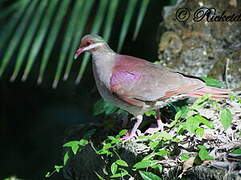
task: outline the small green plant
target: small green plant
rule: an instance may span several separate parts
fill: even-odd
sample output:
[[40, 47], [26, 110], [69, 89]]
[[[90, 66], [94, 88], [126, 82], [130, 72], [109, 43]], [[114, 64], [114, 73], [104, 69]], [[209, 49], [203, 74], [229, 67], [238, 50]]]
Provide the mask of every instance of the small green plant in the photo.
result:
[[[200, 125], [204, 125], [209, 128], [213, 128], [214, 127], [212, 122], [205, 117], [204, 117], [199, 114], [199, 110], [203, 108], [206, 104], [210, 103], [209, 97], [211, 96], [209, 95], [205, 95], [199, 98], [189, 107], [186, 106], [185, 109], [182, 109], [177, 112], [175, 116], [175, 120], [174, 122], [177, 123], [177, 121], [181, 119], [185, 119], [185, 121], [178, 124], [179, 125], [177, 134], [178, 133], [179, 134], [183, 133], [184, 130], [186, 130], [191, 133], [199, 136], [203, 136], [204, 134], [204, 128], [200, 127]], [[170, 124], [173, 124], [173, 121], [172, 123]]]
[[214, 158], [208, 154], [207, 148], [205, 146], [199, 145], [198, 146], [199, 150], [198, 154], [199, 158], [203, 161], [208, 160], [214, 160]]
[[219, 88], [224, 87], [224, 84], [221, 82], [219, 80], [207, 77], [201, 77], [201, 79], [205, 81], [206, 85]]
[[232, 120], [232, 115], [230, 111], [231, 110], [226, 109], [222, 109], [220, 115], [220, 120], [225, 130], [226, 130], [231, 126]]
[[[174, 108], [177, 110], [173, 121], [168, 125], [170, 129], [174, 127], [174, 131], [166, 130], [168, 131], [157, 132], [151, 135], [144, 135], [138, 136], [136, 143], [141, 142], [148, 148], [147, 152], [140, 155], [140, 160], [134, 163], [132, 162], [128, 162], [120, 157], [118, 153], [119, 148], [123, 145], [123, 142], [119, 139], [128, 132], [126, 129], [122, 130], [115, 136], [108, 136], [102, 143], [98, 150], [95, 150], [96, 154], [100, 156], [105, 160], [106, 166], [102, 170], [104, 175], [101, 175], [96, 172], [94, 172], [99, 180], [122, 178], [127, 178], [125, 177], [133, 178], [137, 176], [142, 178], [144, 180], [160, 180], [163, 173], [163, 166], [162, 161], [174, 156], [176, 156], [182, 164], [191, 159], [198, 159], [202, 161], [211, 160], [215, 158], [209, 155], [209, 150], [204, 146], [199, 144], [194, 148], [194, 152], [192, 154], [184, 153], [180, 153], [175, 146], [176, 145], [184, 140], [182, 136], [187, 135], [187, 133], [201, 137], [205, 134], [205, 129], [209, 128], [213, 130], [214, 126], [213, 123], [204, 116], [200, 114], [200, 110], [211, 106], [218, 111], [220, 111], [220, 122], [226, 131], [231, 126], [232, 120], [232, 115], [230, 110], [224, 108], [215, 101], [210, 99], [210, 95], [204, 95], [196, 100], [191, 106], [185, 105]], [[59, 172], [66, 164], [71, 156], [75, 156], [85, 146], [89, 143], [89, 139], [94, 133], [94, 131], [89, 131], [80, 141], [69, 141], [62, 146], [67, 149], [64, 158], [64, 164], [59, 166], [54, 166], [55, 170], [53, 173], [49, 173], [45, 176], [48, 177], [55, 172]], [[120, 110], [114, 106], [103, 101], [98, 101], [95, 107], [95, 114], [105, 113], [107, 115], [118, 112]], [[144, 114], [148, 117], [157, 115], [155, 111], [149, 111]], [[230, 153], [241, 154], [241, 149], [236, 149]], [[240, 100], [235, 96], [230, 96], [230, 100], [232, 98], [236, 101]]]
[[[76, 155], [79, 150], [80, 152], [82, 148], [88, 144], [89, 144], [89, 138], [95, 133], [95, 129], [94, 129], [86, 132], [83, 138], [84, 139], [82, 139], [78, 141], [69, 141], [62, 146], [68, 149], [65, 153], [63, 161], [63, 165], [55, 165], [54, 167], [54, 171], [50, 172], [46, 172], [48, 173], [44, 176], [47, 178], [52, 176], [55, 172], [59, 173], [61, 169], [65, 166], [71, 156]], [[70, 149], [71, 151], [68, 150]]]

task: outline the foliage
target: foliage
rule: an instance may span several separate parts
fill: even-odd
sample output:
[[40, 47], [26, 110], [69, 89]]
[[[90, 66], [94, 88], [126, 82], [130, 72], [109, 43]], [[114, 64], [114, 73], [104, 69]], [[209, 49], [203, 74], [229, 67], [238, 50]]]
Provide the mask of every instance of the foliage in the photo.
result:
[[[38, 78], [38, 84], [43, 81], [44, 75], [50, 60], [53, 55], [54, 49], [61, 53], [56, 57], [58, 60], [53, 85], [55, 88], [64, 72], [63, 79], [67, 81], [73, 64], [73, 55], [78, 45], [80, 38], [89, 28], [89, 22], [93, 22], [89, 33], [102, 35], [107, 42], [109, 40], [113, 31], [115, 16], [122, 5], [127, 6], [126, 10], [123, 14], [123, 18], [118, 43], [118, 52], [122, 47], [128, 31], [132, 19], [136, 20], [135, 30], [133, 36], [133, 41], [137, 37], [143, 21], [145, 13], [149, 4], [150, 0], [143, 0], [139, 1], [135, 0], [130, 1], [110, 0], [103, 0], [99, 1], [93, 0], [79, 0], [75, 1], [65, 0], [34, 0], [21, 0], [7, 3], [3, 0], [0, 0], [1, 10], [0, 19], [7, 22], [2, 29], [0, 33], [0, 48], [3, 54], [2, 60], [0, 66], [0, 78], [6, 70], [13, 56], [17, 57], [12, 75], [10, 79], [13, 81], [19, 76], [22, 68], [23, 70], [22, 80], [25, 81], [29, 75], [37, 58], [40, 60], [40, 64]], [[85, 55], [75, 82], [79, 82], [84, 72], [90, 56]], [[56, 45], [61, 37], [62, 41], [60, 48]], [[91, 12], [96, 12], [94, 16], [90, 16]], [[133, 16], [137, 10], [138, 16]], [[2, 7], [3, 3], [5, 7], [4, 10]], [[96, 11], [92, 10], [96, 7]], [[26, 64], [24, 68], [22, 66]]]
[[198, 154], [199, 158], [203, 161], [208, 160], [214, 160], [214, 158], [208, 154], [207, 148], [205, 146], [199, 145], [198, 146], [199, 150]]
[[[119, 153], [119, 149], [123, 146], [123, 142], [119, 139], [129, 131], [123, 129], [115, 136], [109, 136], [98, 146], [98, 150], [95, 150], [96, 154], [102, 158], [106, 164], [101, 175], [95, 172], [96, 176], [99, 180], [122, 178], [129, 178], [139, 177], [145, 180], [154, 179], [159, 180], [163, 178], [162, 176], [165, 168], [163, 163], [165, 160], [172, 159], [174, 156], [178, 158], [178, 161], [184, 164], [190, 160], [193, 160], [194, 165], [204, 161], [214, 160], [215, 158], [210, 155], [207, 147], [201, 144], [198, 145], [192, 149], [192, 154], [178, 151], [178, 144], [183, 142], [185, 136], [196, 136], [200, 138], [205, 134], [205, 129], [210, 129], [214, 128], [212, 121], [200, 114], [200, 110], [211, 106], [220, 111], [220, 122], [223, 126], [225, 130], [231, 125], [232, 115], [230, 111], [218, 105], [216, 100], [210, 100], [210, 95], [204, 95], [196, 100], [192, 105], [185, 105], [181, 107], [176, 107], [177, 111], [173, 120], [169, 125], [170, 128], [174, 128], [175, 132], [166, 130], [168, 131], [157, 132], [151, 135], [142, 135], [137, 138], [134, 143], [143, 143], [148, 149], [146, 152], [138, 155], [139, 159], [135, 162], [131, 162], [127, 159], [123, 159]], [[60, 169], [64, 167], [69, 158], [71, 152], [71, 156], [76, 155], [80, 152], [82, 147], [89, 143], [88, 138], [95, 132], [91, 132], [87, 137], [85, 135], [82, 140], [68, 142], [63, 146], [72, 150], [66, 153], [64, 159], [64, 164], [60, 166], [55, 166], [55, 172], [59, 172]], [[113, 110], [109, 106], [103, 105], [103, 100], [101, 103], [102, 110], [98, 109], [96, 112], [110, 114], [117, 111], [117, 109]], [[241, 154], [241, 149], [234, 149], [231, 153], [236, 154]], [[156, 116], [155, 112], [151, 111], [146, 113], [146, 116]], [[238, 101], [240, 99], [233, 95], [232, 98]]]
[[2, 180], [23, 180], [21, 179], [20, 179], [14, 176], [10, 176], [12, 177], [5, 178]]
[[201, 77], [202, 81], [203, 79], [207, 85], [210, 86], [219, 88], [224, 87], [224, 84], [221, 82], [219, 80], [208, 77]]
[[231, 110], [225, 109], [224, 108], [221, 112], [220, 117], [221, 118], [221, 122], [225, 130], [226, 130], [231, 126], [232, 120], [232, 115], [230, 111]]
[[109, 115], [115, 113], [120, 114], [120, 113], [124, 114], [128, 114], [127, 112], [121, 109], [110, 103], [105, 101], [102, 99], [98, 100], [94, 105], [93, 112], [94, 110], [94, 115], [98, 115], [104, 113], [105, 115]]
[[[89, 144], [89, 140], [91, 136], [95, 133], [95, 129], [93, 129], [88, 131], [87, 131], [81, 140], [77, 141], [70, 141], [64, 144], [63, 147], [67, 148], [66, 152], [65, 153], [63, 161], [63, 165], [55, 165], [54, 168], [55, 170], [51, 172], [46, 172], [48, 173], [44, 176], [47, 178], [50, 177], [56, 172], [58, 172], [59, 173], [62, 168], [66, 165], [71, 156], [78, 154], [76, 153], [82, 150], [82, 148], [88, 144]], [[71, 151], [68, 150], [71, 149]]]

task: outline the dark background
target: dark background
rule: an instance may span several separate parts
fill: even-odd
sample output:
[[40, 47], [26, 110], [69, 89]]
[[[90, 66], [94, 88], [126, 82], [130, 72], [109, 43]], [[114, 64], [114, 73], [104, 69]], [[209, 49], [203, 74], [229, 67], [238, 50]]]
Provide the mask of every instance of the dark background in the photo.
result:
[[[58, 89], [52, 89], [51, 84], [56, 66], [56, 62], [52, 56], [50, 69], [45, 76], [43, 84], [37, 86], [37, 73], [31, 71], [31, 75], [27, 82], [21, 82], [20, 79], [13, 83], [9, 82], [9, 73], [12, 69], [8, 67], [8, 71], [0, 81], [0, 179], [14, 175], [20, 178], [27, 179], [43, 179], [46, 173], [53, 170], [53, 165], [62, 165], [62, 145], [66, 130], [77, 124], [96, 121], [104, 116], [93, 117], [93, 105], [100, 97], [96, 88], [92, 73], [90, 62], [82, 80], [79, 85], [75, 85], [74, 79], [80, 64], [81, 58], [75, 62], [71, 77], [68, 81], [59, 83]], [[159, 24], [161, 21], [161, 14], [164, 3], [159, 0], [151, 0], [139, 35], [136, 41], [131, 41], [135, 23], [134, 20], [131, 24], [128, 35], [121, 53], [130, 55], [154, 61], [157, 60], [158, 39], [157, 34]], [[120, 14], [124, 12], [125, 5], [119, 9], [119, 16], [115, 22], [114, 30], [111, 36], [110, 46], [115, 50], [118, 42], [120, 26], [121, 25]], [[62, 174], [55, 174], [49, 179], [63, 179]], [[60, 53], [56, 47], [54, 53]], [[36, 72], [39, 64], [35, 63]]]

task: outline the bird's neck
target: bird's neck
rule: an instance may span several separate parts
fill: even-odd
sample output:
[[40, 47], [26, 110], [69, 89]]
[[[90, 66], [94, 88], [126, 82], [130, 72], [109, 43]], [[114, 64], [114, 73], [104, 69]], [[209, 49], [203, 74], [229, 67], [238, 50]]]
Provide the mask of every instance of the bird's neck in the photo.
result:
[[92, 55], [93, 56], [97, 57], [98, 56], [107, 55], [111, 55], [116, 54], [108, 45], [107, 43], [103, 43], [105, 44], [100, 44], [102, 45], [98, 46], [90, 51]]
[[92, 56], [93, 66], [94, 75], [97, 82], [98, 81], [104, 85], [109, 89], [109, 84], [112, 73], [112, 69], [115, 63], [116, 59], [116, 53], [108, 47], [108, 44], [106, 47], [97, 49], [96, 50], [91, 52]]

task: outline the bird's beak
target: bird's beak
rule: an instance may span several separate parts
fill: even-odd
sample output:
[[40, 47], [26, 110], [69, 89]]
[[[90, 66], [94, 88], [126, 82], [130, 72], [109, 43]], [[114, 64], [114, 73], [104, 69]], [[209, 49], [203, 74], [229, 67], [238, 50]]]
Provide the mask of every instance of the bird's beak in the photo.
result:
[[75, 59], [77, 59], [80, 55], [81, 53], [85, 51], [85, 47], [80, 47], [76, 52], [74, 58]]

